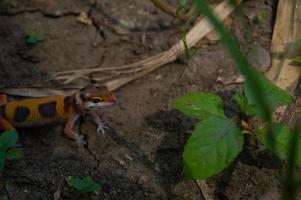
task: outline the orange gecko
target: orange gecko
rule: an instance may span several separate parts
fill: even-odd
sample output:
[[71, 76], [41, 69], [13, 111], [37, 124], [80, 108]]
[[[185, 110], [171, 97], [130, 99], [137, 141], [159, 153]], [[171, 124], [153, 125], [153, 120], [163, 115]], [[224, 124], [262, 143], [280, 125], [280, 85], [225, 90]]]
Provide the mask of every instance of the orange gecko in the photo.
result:
[[86, 114], [90, 114], [92, 118], [98, 127], [96, 131], [104, 133], [107, 127], [104, 124], [96, 112], [96, 110], [116, 104], [116, 97], [108, 90], [107, 86], [99, 86], [93, 83], [89, 83], [70, 96], [50, 96], [38, 98], [32, 98], [16, 100], [6, 103], [0, 107], [0, 128], [5, 130], [14, 129], [14, 127], [29, 127], [42, 126], [51, 123], [66, 120], [64, 131], [66, 135], [75, 140], [78, 144], [85, 143], [82, 136], [72, 130], [74, 124], [79, 117], [80, 116]]

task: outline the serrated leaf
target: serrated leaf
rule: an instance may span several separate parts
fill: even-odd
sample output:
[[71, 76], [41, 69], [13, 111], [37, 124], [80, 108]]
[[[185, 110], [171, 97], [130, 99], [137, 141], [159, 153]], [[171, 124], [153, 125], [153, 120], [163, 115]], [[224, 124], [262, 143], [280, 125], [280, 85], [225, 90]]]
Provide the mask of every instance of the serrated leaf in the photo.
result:
[[0, 145], [7, 148], [15, 146], [17, 142], [18, 138], [18, 133], [14, 130], [8, 130], [4, 132], [0, 135]]
[[[267, 128], [262, 128], [256, 135], [261, 142], [269, 149], [275, 153], [279, 158], [283, 160], [287, 160], [290, 146], [291, 139], [293, 138], [293, 134], [289, 129], [289, 128], [279, 123], [272, 124], [272, 125], [274, 140], [274, 150], [271, 146], [268, 135], [267, 130]], [[301, 138], [299, 135], [298, 137], [297, 146], [297, 150], [296, 159], [298, 163], [301, 163]]]
[[221, 117], [225, 116], [223, 108], [223, 104], [221, 98], [215, 94], [203, 92], [195, 92], [176, 98], [173, 102], [173, 107], [177, 109], [187, 115], [193, 118], [199, 119], [203, 119], [207, 118], [212, 115], [223, 116]]
[[232, 100], [239, 105], [241, 112], [243, 112], [248, 115], [252, 116], [256, 115], [256, 109], [254, 105], [249, 104], [247, 99], [246, 96], [238, 94], [237, 94], [232, 97]]
[[83, 191], [83, 186], [84, 188], [83, 181], [81, 179], [77, 178], [70, 178], [68, 181], [69, 184], [75, 188], [80, 191]]
[[184, 159], [184, 170], [185, 174], [188, 178], [199, 179], [205, 179], [209, 177], [218, 173], [228, 166], [236, 157], [242, 149], [243, 145], [243, 137], [241, 133], [232, 120], [223, 117], [213, 116], [198, 123], [187, 143], [185, 146], [183, 155]]
[[[280, 106], [289, 104], [290, 103], [292, 99], [290, 95], [289, 95], [284, 91], [278, 87], [269, 80], [259, 73], [256, 73], [257, 78], [262, 88], [263, 94], [267, 104], [269, 107], [271, 111]], [[255, 97], [253, 93], [251, 91], [251, 84], [253, 84], [249, 81], [247, 79], [244, 83], [244, 91], [247, 98], [249, 104], [255, 104]], [[259, 113], [257, 113], [261, 116], [263, 115]], [[261, 112], [260, 110], [257, 111]]]
[[184, 7], [186, 4], [186, 0], [178, 0], [179, 5], [182, 7]]
[[22, 150], [19, 148], [12, 148], [11, 150], [10, 148], [7, 152], [6, 159], [10, 160], [14, 160], [21, 159], [23, 157]]

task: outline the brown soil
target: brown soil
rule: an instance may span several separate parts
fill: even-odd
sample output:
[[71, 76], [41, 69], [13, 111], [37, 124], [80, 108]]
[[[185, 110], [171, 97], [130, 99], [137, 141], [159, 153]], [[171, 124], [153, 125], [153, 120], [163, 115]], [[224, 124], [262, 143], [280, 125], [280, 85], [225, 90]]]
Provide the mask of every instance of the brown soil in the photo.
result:
[[[1, 180], [6, 189], [2, 186], [0, 197], [6, 192], [11, 200], [25, 200], [52, 199], [62, 180], [60, 188], [62, 199], [83, 199], [63, 180], [70, 176], [77, 177], [92, 176], [95, 181], [103, 183], [103, 188], [99, 195], [91, 195], [91, 199], [185, 199], [189, 200], [203, 199], [196, 182], [184, 179], [182, 171], [182, 155], [183, 147], [193, 128], [195, 123], [170, 107], [171, 100], [190, 91], [210, 91], [220, 94], [225, 101], [225, 108], [229, 116], [236, 115], [237, 109], [230, 100], [236, 85], [226, 86], [216, 82], [218, 71], [222, 68], [224, 79], [234, 80], [237, 75], [232, 61], [220, 44], [216, 44], [194, 51], [187, 65], [180, 61], [167, 65], [145, 77], [118, 90], [119, 103], [116, 107], [101, 111], [103, 117], [112, 129], [104, 135], [96, 134], [96, 128], [89, 118], [82, 119], [76, 128], [88, 141], [88, 145], [79, 147], [72, 141], [61, 136], [62, 126], [48, 127], [20, 130], [20, 142], [23, 148], [24, 159], [7, 163], [6, 169]], [[175, 20], [163, 13], [149, 1], [133, 0], [124, 1], [116, 0], [72, 0], [57, 1], [30, 0], [1, 0], [0, 5], [0, 84], [9, 87], [26, 87], [40, 85], [55, 72], [72, 69], [79, 69], [97, 66], [118, 66], [140, 60], [168, 49], [179, 37], [179, 26], [175, 25]], [[262, 155], [247, 147], [230, 167], [218, 175], [209, 179], [208, 183], [215, 199], [237, 199], [264, 200], [279, 199], [280, 186], [277, 163], [268, 155]], [[243, 50], [247, 51], [250, 45], [256, 43], [268, 49], [270, 44], [276, 2], [272, 0], [249, 0], [242, 6], [237, 15], [233, 15], [234, 21], [232, 31], [241, 44]], [[46, 41], [32, 45], [26, 44], [25, 35], [30, 32], [47, 35]], [[89, 13], [93, 19], [93, 25], [86, 25], [78, 22], [76, 18], [81, 11]], [[268, 16], [261, 23], [254, 23], [251, 18], [266, 9]]]

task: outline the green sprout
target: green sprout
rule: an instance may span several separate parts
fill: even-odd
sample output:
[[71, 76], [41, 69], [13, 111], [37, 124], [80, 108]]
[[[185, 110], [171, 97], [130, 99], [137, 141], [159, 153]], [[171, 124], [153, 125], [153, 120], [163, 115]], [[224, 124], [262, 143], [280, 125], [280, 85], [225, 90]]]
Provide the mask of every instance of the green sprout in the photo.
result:
[[16, 160], [22, 158], [22, 152], [20, 148], [18, 148], [16, 144], [18, 139], [18, 134], [16, 130], [7, 130], [0, 135], [0, 173], [2, 173], [4, 169], [6, 159], [7, 160]]
[[69, 185], [70, 185], [76, 189], [78, 191], [82, 193], [86, 193], [97, 192], [101, 189], [101, 185], [95, 182], [90, 176], [87, 176], [82, 179], [76, 178], [70, 178], [68, 181]]
[[36, 44], [42, 42], [47, 38], [46, 35], [39, 34], [30, 32], [31, 33], [27, 33], [25, 37], [26, 43], [29, 44]]

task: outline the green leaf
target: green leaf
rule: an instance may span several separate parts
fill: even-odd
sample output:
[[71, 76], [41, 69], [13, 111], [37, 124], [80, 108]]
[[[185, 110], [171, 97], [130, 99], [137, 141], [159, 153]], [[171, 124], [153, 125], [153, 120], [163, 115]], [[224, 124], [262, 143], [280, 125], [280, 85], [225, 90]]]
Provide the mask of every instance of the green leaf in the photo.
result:
[[256, 114], [256, 109], [254, 105], [249, 104], [247, 99], [246, 96], [238, 94], [235, 94], [232, 98], [232, 100], [238, 104], [240, 108], [240, 110], [246, 114], [251, 116], [255, 116]]
[[83, 178], [84, 187], [84, 191], [87, 192], [96, 192], [100, 190], [101, 188], [101, 187], [98, 183], [94, 182], [92, 178], [89, 176], [85, 176], [87, 177]]
[[84, 185], [83, 186], [83, 181], [81, 179], [77, 178], [70, 178], [68, 181], [68, 183], [79, 191], [83, 191]]
[[[266, 78], [261, 74], [256, 72], [257, 79], [260, 85], [261, 85], [262, 91], [264, 91], [263, 95], [266, 102], [269, 107], [270, 111], [272, 111], [276, 108], [280, 106], [289, 104], [292, 100], [291, 96], [271, 82], [271, 81]], [[251, 91], [252, 84], [250, 81], [246, 80], [244, 84], [244, 91], [250, 105], [251, 104], [255, 104], [255, 105], [258, 109], [259, 107], [256, 103], [255, 95], [256, 94]], [[257, 110], [259, 111], [258, 115], [262, 116], [263, 114], [261, 110]]]
[[22, 150], [19, 148], [12, 148], [11, 150], [10, 148], [7, 152], [6, 159], [10, 160], [14, 160], [21, 159], [23, 157]]
[[3, 132], [0, 136], [0, 145], [7, 148], [15, 146], [17, 142], [18, 138], [18, 134], [16, 130], [10, 130]]
[[[268, 140], [270, 138], [268, 137], [267, 128], [262, 128], [256, 135], [261, 142], [270, 150], [274, 152], [279, 158], [283, 160], [287, 160], [290, 147], [290, 143], [293, 136], [293, 134], [289, 129], [289, 128], [279, 123], [273, 123], [272, 126], [274, 137], [274, 151], [270, 143]], [[299, 136], [298, 135], [297, 148], [297, 153], [296, 157], [297, 163], [301, 163], [301, 137]]]
[[186, 3], [186, 0], [178, 0], [178, 2], [180, 6], [180, 7], [184, 7]]
[[301, 46], [301, 39], [298, 39], [296, 42], [297, 45]]
[[0, 151], [0, 174], [3, 172], [5, 164], [6, 156], [6, 152], [4, 151]]
[[242, 149], [243, 145], [243, 137], [241, 133], [233, 121], [223, 117], [213, 116], [198, 123], [187, 143], [185, 146], [183, 155], [184, 159], [184, 170], [185, 174], [188, 178], [199, 179], [205, 179], [209, 177], [218, 173], [228, 166], [236, 157]]
[[176, 98], [173, 102], [173, 107], [177, 109], [187, 115], [193, 118], [199, 119], [203, 119], [207, 118], [212, 115], [215, 115], [224, 117], [225, 115], [223, 109], [223, 104], [221, 98], [215, 94], [203, 92], [195, 92]]
[[26, 34], [26, 43], [30, 44], [34, 44], [44, 41], [46, 38], [46, 36], [44, 35], [33, 33], [30, 33]]
[[84, 192], [96, 192], [100, 190], [101, 188], [101, 187], [98, 183], [94, 182], [92, 178], [89, 176], [87, 176], [82, 179], [76, 178], [72, 178], [68, 180], [68, 183], [79, 191]]
[[301, 64], [301, 56], [297, 56], [294, 60], [299, 64]]

